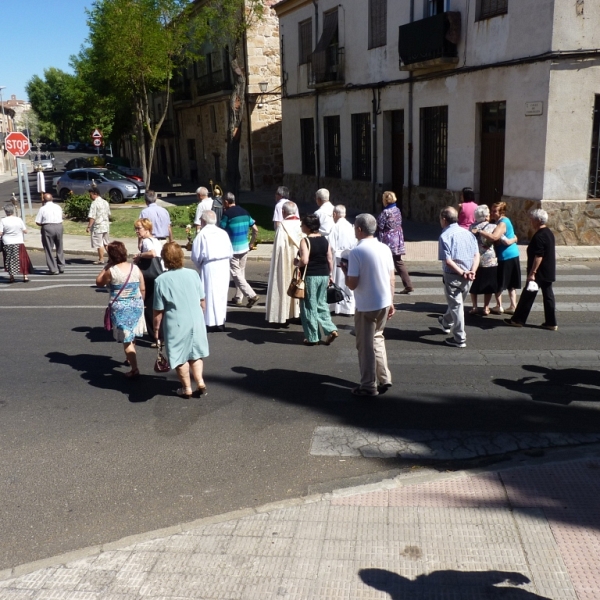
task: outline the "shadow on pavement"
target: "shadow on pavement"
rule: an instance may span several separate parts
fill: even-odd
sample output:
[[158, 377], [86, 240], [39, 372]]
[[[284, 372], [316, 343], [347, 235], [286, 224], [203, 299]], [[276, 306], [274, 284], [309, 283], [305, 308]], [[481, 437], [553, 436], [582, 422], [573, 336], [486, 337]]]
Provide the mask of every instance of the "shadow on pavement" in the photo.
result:
[[390, 595], [391, 600], [413, 600], [413, 598], [425, 598], [434, 597], [438, 600], [492, 600], [496, 599], [509, 600], [551, 600], [529, 591], [512, 587], [496, 587], [497, 584], [507, 583], [513, 585], [521, 585], [530, 583], [529, 578], [520, 573], [499, 571], [464, 572], [451, 570], [433, 572], [427, 575], [420, 575], [411, 580], [391, 571], [381, 569], [372, 568], [360, 570], [358, 574], [364, 583], [375, 589], [382, 591]]

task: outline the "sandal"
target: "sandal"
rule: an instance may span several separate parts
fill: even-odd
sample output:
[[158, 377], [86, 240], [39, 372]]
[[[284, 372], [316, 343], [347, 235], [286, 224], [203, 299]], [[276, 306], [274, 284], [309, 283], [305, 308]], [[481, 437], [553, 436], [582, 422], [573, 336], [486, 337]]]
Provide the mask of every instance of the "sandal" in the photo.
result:
[[505, 312], [503, 308], [501, 307], [494, 307], [490, 309], [490, 313], [496, 315], [500, 315], [504, 313]]
[[207, 394], [207, 390], [206, 386], [198, 386], [196, 390], [192, 393], [192, 397], [197, 398], [199, 398], [204, 395]]
[[469, 312], [470, 315], [475, 315], [480, 314], [480, 309], [476, 307], [473, 307]]
[[191, 388], [180, 388], [176, 390], [176, 394], [180, 397], [186, 399], [187, 399], [191, 398], [192, 394], [192, 392]]
[[29, 278], [25, 277], [23, 278], [23, 282], [27, 283], [28, 282], [30, 281]]
[[125, 377], [132, 380], [134, 379], [138, 379], [140, 377], [140, 373], [139, 369], [132, 369], [132, 370], [124, 374]]
[[510, 315], [514, 315], [515, 309], [513, 308], [509, 308], [505, 310], [504, 309], [504, 313]]
[[320, 342], [319, 341], [315, 342], [310, 342], [306, 339], [304, 339], [303, 342], [304, 345], [307, 346], [316, 346], [320, 344]]
[[339, 334], [337, 330], [331, 332], [327, 338], [325, 342], [325, 345], [330, 345], [338, 336], [339, 338]]

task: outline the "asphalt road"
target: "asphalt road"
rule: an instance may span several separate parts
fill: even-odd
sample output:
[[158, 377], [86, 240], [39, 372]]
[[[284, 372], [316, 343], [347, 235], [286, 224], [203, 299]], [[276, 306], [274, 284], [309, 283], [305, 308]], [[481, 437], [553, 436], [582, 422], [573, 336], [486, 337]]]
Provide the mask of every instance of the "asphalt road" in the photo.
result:
[[[228, 332], [209, 334], [211, 355], [204, 363], [209, 395], [199, 401], [176, 398], [176, 374], [155, 374], [152, 369], [155, 352], [145, 343], [138, 344], [142, 378], [135, 382], [125, 381], [122, 350], [101, 327], [107, 294], [91, 286], [98, 269], [85, 258], [73, 257], [64, 276], [33, 275], [31, 283], [8, 285], [0, 273], [0, 315], [3, 355], [3, 372], [0, 389], [0, 483], [2, 506], [0, 517], [0, 569], [98, 543], [207, 516], [349, 484], [394, 469], [415, 468], [426, 461], [314, 455], [310, 449], [315, 429], [324, 426], [354, 427], [373, 432], [396, 430], [415, 432], [450, 429], [466, 437], [475, 432], [597, 432], [600, 428], [598, 353], [600, 288], [595, 286], [600, 269], [596, 263], [560, 265], [559, 332], [548, 332], [532, 326], [522, 330], [506, 327], [500, 318], [468, 318], [468, 347], [464, 350], [446, 347], [436, 317], [444, 309], [437, 264], [410, 265], [418, 294], [397, 297], [399, 309], [385, 333], [395, 387], [377, 400], [356, 400], [348, 393], [358, 377], [351, 318], [336, 317], [341, 337], [331, 346], [303, 347], [301, 328], [275, 329], [266, 327], [263, 303], [253, 309], [232, 309], [228, 316]], [[258, 293], [264, 296], [268, 263], [251, 263], [247, 272]], [[542, 323], [542, 312], [533, 312], [530, 323]], [[33, 254], [34, 265], [42, 267], [42, 255]], [[465, 465], [445, 462], [439, 468]]]

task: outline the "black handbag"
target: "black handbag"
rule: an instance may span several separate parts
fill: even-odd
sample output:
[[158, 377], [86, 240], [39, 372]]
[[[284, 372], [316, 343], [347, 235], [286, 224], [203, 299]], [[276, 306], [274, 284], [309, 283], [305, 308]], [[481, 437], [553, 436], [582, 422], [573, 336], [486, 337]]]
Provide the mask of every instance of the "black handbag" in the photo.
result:
[[350, 299], [345, 293], [341, 287], [336, 284], [332, 282], [329, 285], [327, 289], [327, 304], [334, 304], [346, 300]]
[[160, 257], [154, 257], [152, 258], [143, 258], [139, 260], [138, 265], [139, 268], [142, 272], [145, 280], [153, 280], [160, 276], [164, 271]]

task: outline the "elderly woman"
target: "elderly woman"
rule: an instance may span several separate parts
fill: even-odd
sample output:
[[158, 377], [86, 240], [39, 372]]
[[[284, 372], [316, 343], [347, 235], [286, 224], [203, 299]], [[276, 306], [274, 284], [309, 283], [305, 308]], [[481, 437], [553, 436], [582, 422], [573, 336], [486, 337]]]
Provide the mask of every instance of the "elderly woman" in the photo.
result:
[[[479, 231], [485, 231], [491, 234], [494, 230], [496, 225], [489, 223], [490, 211], [487, 205], [481, 205], [476, 208], [474, 212], [475, 225], [471, 226], [471, 232], [476, 236], [478, 243], [480, 255], [480, 259], [479, 266], [476, 272], [475, 279], [471, 287], [470, 291], [473, 307], [470, 311], [470, 314], [477, 314], [490, 315], [490, 310], [489, 305], [493, 294], [497, 292], [497, 270], [498, 262], [493, 244], [479, 235]], [[482, 294], [484, 297], [483, 309], [479, 310], [477, 296]]]
[[146, 292], [144, 300], [144, 313], [148, 329], [151, 336], [153, 335], [152, 322], [153, 324], [153, 310], [154, 284], [157, 274], [152, 268], [152, 259], [161, 255], [162, 245], [159, 240], [153, 236], [153, 224], [149, 219], [143, 218], [135, 221], [134, 226], [135, 231], [138, 238], [138, 245], [139, 253], [134, 257], [134, 261], [138, 267], [143, 271], [146, 288]]
[[326, 238], [320, 234], [320, 220], [316, 214], [305, 215], [301, 220], [302, 232], [307, 236], [300, 241], [299, 257], [294, 263], [303, 270], [306, 266], [305, 287], [305, 298], [300, 300], [300, 314], [305, 337], [303, 344], [313, 346], [320, 344], [320, 327], [326, 336], [325, 344], [329, 346], [338, 336], [338, 331], [331, 319], [327, 298], [327, 288], [333, 272], [333, 260], [331, 248]]
[[405, 253], [405, 246], [402, 225], [402, 218], [400, 210], [397, 206], [397, 199], [395, 193], [391, 191], [385, 191], [382, 196], [383, 210], [377, 219], [377, 229], [376, 236], [379, 241], [385, 244], [391, 249], [396, 273], [401, 277], [404, 288], [399, 294], [410, 294], [414, 289], [407, 269], [403, 261], [403, 257]]
[[137, 266], [127, 261], [127, 250], [124, 244], [118, 240], [107, 245], [108, 262], [96, 279], [96, 285], [101, 287], [110, 286], [110, 311], [113, 335], [116, 341], [122, 343], [126, 357], [131, 369], [125, 376], [131, 379], [137, 379], [140, 374], [138, 367], [135, 343], [135, 338], [144, 336], [146, 329], [143, 313], [143, 300], [145, 292], [145, 282], [141, 272]]
[[[498, 315], [504, 313], [513, 315], [516, 307], [517, 299], [516, 290], [521, 288], [521, 275], [519, 257], [519, 250], [516, 244], [517, 240], [512, 223], [506, 216], [507, 205], [504, 201], [492, 204], [490, 218], [496, 225], [492, 233], [480, 230], [479, 234], [482, 238], [495, 244], [495, 248], [498, 261], [498, 288], [496, 294], [496, 306], [489, 311]], [[502, 306], [502, 294], [503, 290], [508, 290], [510, 302], [509, 308], [505, 310]]]
[[[200, 397], [207, 392], [203, 377], [203, 358], [209, 355], [206, 327], [203, 312], [205, 308], [205, 295], [202, 283], [197, 273], [191, 269], [183, 268], [183, 251], [178, 244], [171, 242], [164, 245], [161, 253], [167, 271], [155, 281], [154, 310], [154, 335], [158, 344], [158, 333], [162, 324], [167, 356], [170, 365], [175, 368], [182, 387], [177, 390], [177, 395], [183, 398]], [[192, 391], [190, 373], [196, 384], [196, 389]]]
[[27, 232], [25, 224], [21, 218], [14, 216], [15, 210], [13, 204], [5, 204], [4, 209], [6, 217], [0, 220], [0, 236], [3, 242], [4, 264], [4, 268], [9, 274], [9, 279], [10, 283], [15, 283], [15, 275], [21, 274], [25, 283], [29, 281], [27, 276], [33, 269], [28, 255], [24, 245], [24, 236], [23, 234]]

